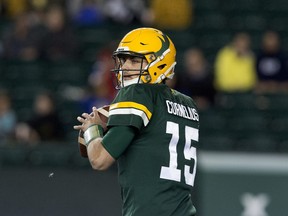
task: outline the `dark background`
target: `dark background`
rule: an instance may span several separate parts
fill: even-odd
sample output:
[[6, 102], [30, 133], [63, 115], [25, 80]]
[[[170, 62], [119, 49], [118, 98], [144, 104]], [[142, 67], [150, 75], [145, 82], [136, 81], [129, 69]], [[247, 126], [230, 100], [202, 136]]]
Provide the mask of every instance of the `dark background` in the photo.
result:
[[70, 169], [57, 167], [31, 168], [10, 167], [0, 169], [0, 207], [1, 211], [0, 215], [7, 216], [30, 216], [34, 215], [41, 216], [62, 216], [66, 215], [75, 216], [81, 215], [90, 216], [121, 216], [120, 190], [117, 183], [116, 170], [113, 168], [106, 172], [97, 172], [87, 168], [81, 169]]

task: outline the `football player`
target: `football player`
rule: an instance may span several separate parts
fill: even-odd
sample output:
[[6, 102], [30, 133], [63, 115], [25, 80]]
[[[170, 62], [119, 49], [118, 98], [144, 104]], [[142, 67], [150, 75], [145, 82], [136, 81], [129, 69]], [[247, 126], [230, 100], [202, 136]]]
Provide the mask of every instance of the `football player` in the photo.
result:
[[97, 170], [105, 170], [117, 160], [123, 205], [122, 214], [126, 216], [166, 216], [170, 215], [185, 216], [194, 216], [196, 211], [191, 199], [191, 188], [194, 184], [197, 160], [196, 150], [198, 145], [199, 133], [199, 117], [195, 103], [191, 98], [176, 91], [165, 85], [165, 80], [173, 78], [174, 72], [176, 51], [173, 43], [167, 35], [155, 28], [138, 28], [128, 33], [121, 41], [113, 56], [115, 63], [114, 71], [117, 81], [117, 87], [119, 91], [109, 109], [108, 128], [105, 132], [101, 125], [99, 116], [94, 106], [92, 115], [85, 113], [77, 118], [81, 125], [74, 126], [75, 129], [84, 131], [84, 137], [90, 162], [93, 168]]

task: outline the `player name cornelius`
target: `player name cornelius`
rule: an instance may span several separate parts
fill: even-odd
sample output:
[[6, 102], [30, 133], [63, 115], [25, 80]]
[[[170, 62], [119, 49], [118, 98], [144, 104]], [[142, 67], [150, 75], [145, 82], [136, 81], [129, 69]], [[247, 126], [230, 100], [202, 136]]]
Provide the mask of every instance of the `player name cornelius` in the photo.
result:
[[196, 109], [173, 102], [166, 100], [167, 110], [169, 114], [177, 115], [177, 116], [185, 118], [191, 120], [195, 121], [199, 121], [199, 116], [196, 110]]

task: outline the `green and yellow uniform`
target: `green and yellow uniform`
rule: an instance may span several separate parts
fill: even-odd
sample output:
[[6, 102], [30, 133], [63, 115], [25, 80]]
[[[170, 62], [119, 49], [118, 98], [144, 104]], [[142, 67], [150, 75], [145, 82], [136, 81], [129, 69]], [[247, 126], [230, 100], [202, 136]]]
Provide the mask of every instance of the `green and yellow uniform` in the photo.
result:
[[198, 145], [199, 123], [199, 118], [196, 106], [192, 99], [170, 88], [164, 84], [153, 85], [149, 84], [134, 84], [121, 89], [110, 107], [109, 114], [108, 127], [127, 126], [134, 128], [134, 138], [129, 144], [121, 145], [121, 139], [126, 140], [120, 134], [118, 139], [117, 145], [112, 145], [105, 142], [105, 135], [103, 141], [103, 145], [110, 154], [118, 161], [119, 175], [119, 179], [123, 204], [123, 216], [194, 216], [196, 211], [192, 203], [190, 192], [194, 182], [196, 171], [196, 149]]

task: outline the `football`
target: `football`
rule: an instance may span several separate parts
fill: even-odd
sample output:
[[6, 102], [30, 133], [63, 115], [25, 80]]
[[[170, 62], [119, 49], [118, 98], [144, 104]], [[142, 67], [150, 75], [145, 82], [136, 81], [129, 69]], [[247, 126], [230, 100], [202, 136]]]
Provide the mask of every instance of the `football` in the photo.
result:
[[[109, 113], [109, 105], [106, 105], [97, 109], [98, 113], [99, 116], [102, 122], [101, 126], [103, 127], [104, 131], [104, 133], [107, 129], [106, 125], [108, 121]], [[88, 156], [87, 152], [87, 148], [85, 144], [84, 136], [84, 132], [80, 130], [78, 136], [78, 144], [81, 156], [87, 158]]]
[[99, 116], [101, 120], [105, 125], [102, 126], [105, 126], [104, 131], [106, 130], [106, 125], [108, 121], [109, 113], [109, 105], [107, 105], [102, 107], [98, 109], [97, 109]]

